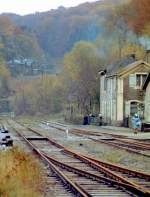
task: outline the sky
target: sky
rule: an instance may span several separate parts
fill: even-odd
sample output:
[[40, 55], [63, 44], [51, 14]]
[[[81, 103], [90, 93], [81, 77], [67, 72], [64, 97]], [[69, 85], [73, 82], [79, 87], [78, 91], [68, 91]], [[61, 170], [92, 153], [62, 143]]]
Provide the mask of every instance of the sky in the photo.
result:
[[70, 7], [76, 6], [81, 3], [88, 2], [93, 2], [97, 0], [0, 0], [0, 13], [9, 12], [18, 14], [23, 15], [32, 13], [39, 12], [47, 11], [51, 9], [55, 9], [59, 7], [59, 6]]

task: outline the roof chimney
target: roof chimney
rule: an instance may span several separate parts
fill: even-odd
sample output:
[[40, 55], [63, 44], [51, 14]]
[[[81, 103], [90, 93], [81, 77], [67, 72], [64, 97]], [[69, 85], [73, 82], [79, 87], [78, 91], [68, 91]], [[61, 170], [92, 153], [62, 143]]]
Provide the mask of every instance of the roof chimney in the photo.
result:
[[147, 49], [146, 51], [146, 55], [145, 59], [147, 63], [150, 63], [150, 49]]

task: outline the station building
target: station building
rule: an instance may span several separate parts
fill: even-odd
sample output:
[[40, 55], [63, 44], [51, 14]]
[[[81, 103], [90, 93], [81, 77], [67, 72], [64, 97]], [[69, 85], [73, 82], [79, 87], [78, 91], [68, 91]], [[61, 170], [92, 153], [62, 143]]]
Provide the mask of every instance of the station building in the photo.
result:
[[144, 116], [144, 111], [145, 105], [143, 93], [143, 86], [146, 79], [150, 70], [150, 64], [145, 61], [141, 60], [136, 61], [135, 55], [131, 55], [116, 63], [108, 66], [107, 70], [103, 70], [99, 72], [100, 78], [100, 112], [103, 118], [103, 123], [110, 125], [123, 126], [130, 126], [130, 119], [134, 113], [138, 113], [142, 119]]

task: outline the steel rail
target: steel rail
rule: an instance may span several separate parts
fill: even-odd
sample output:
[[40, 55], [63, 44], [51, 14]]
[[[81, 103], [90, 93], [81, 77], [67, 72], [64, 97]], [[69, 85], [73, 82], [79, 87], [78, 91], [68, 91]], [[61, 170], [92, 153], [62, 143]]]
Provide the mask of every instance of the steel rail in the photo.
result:
[[26, 142], [32, 149], [32, 150], [38, 154], [42, 160], [48, 164], [52, 170], [60, 179], [65, 186], [72, 191], [72, 193], [79, 197], [91, 197], [91, 195], [82, 188], [77, 186], [79, 185], [73, 182], [63, 173], [48, 159], [47, 158], [41, 151], [37, 148], [23, 135], [19, 132], [18, 131], [17, 129], [13, 127], [13, 128], [17, 133], [19, 136], [23, 138]]
[[148, 155], [144, 153], [142, 153], [136, 150], [134, 150], [130, 148], [125, 147], [118, 144], [116, 144], [112, 142], [105, 141], [100, 139], [96, 140], [98, 139], [94, 139], [90, 137], [88, 138], [96, 142], [101, 143], [102, 143], [113, 146], [113, 147], [121, 149], [126, 151], [132, 153], [146, 157], [150, 157], [150, 155]]
[[[45, 156], [46, 157], [53, 163], [63, 169], [65, 169], [69, 171], [71, 171], [85, 177], [95, 180], [99, 182], [102, 182], [107, 183], [111, 185], [118, 186], [118, 182], [111, 179], [107, 178], [97, 175], [87, 172], [84, 171], [74, 167], [72, 167], [51, 157], [46, 155], [47, 154], [44, 154]], [[149, 194], [147, 193], [140, 192], [137, 188], [136, 188], [132, 185], [125, 183], [119, 183], [120, 188], [121, 187], [124, 187], [125, 188], [131, 192], [132, 191], [133, 193], [133, 190], [136, 194], [146, 196]]]
[[[98, 140], [91, 137], [87, 137], [93, 141], [100, 143], [102, 143], [106, 144], [110, 146], [112, 146], [118, 149], [118, 148], [121, 149], [122, 149], [128, 152], [143, 156], [148, 157], [150, 157], [150, 155], [148, 155], [144, 153], [142, 153], [138, 151], [128, 147], [126, 147], [122, 146], [125, 145], [127, 146], [127, 143], [122, 145], [123, 144], [117, 144], [113, 142], [109, 142], [105, 140], [98, 139]], [[92, 134], [85, 134], [85, 132], [83, 135], [84, 130], [76, 129], [72, 129], [71, 128], [70, 133], [80, 136], [89, 135], [90, 135]], [[55, 128], [57, 129], [65, 132], [65, 129], [55, 126], [51, 126], [50, 124], [50, 127]], [[83, 133], [76, 133], [76, 131], [80, 131]], [[93, 134], [92, 135], [97, 136], [102, 136], [100, 135]], [[100, 134], [104, 134], [106, 133], [102, 133]], [[111, 134], [107, 134], [107, 136], [109, 135]]]
[[[14, 128], [14, 129], [29, 145], [44, 161], [45, 162], [50, 165], [50, 167], [57, 175], [66, 186], [66, 183], [69, 190], [71, 184], [71, 189], [77, 196], [86, 197], [91, 197], [91, 195], [86, 192], [83, 188], [76, 183], [72, 182], [66, 175], [59, 170], [56, 166], [67, 169], [69, 171], [71, 171], [80, 175], [91, 179], [96, 181], [106, 183], [110, 185], [117, 186], [119, 185], [120, 188], [125, 188], [130, 191], [135, 192], [135, 194], [145, 196], [143, 197], [147, 197], [147, 194], [135, 189], [133, 186], [123, 183], [119, 183], [116, 181], [100, 176], [95, 175], [84, 171], [70, 166], [50, 157], [43, 153], [32, 144], [25, 136], [21, 134]], [[68, 186], [68, 182], [69, 184], [69, 188]], [[80, 192], [79, 194], [79, 190], [80, 188]], [[72, 188], [73, 186], [73, 190]], [[77, 193], [76, 191], [77, 189]]]
[[[85, 156], [86, 158], [91, 159], [91, 160], [96, 162], [96, 163], [100, 164], [105, 167], [113, 170], [116, 171], [124, 173], [127, 175], [132, 175], [132, 178], [138, 178], [136, 177], [143, 179], [145, 179], [149, 181], [150, 179], [150, 175], [140, 172], [138, 172], [134, 170], [129, 170], [128, 168], [124, 168], [116, 165], [111, 164], [111, 166], [108, 162], [108, 164], [104, 162], [100, 162], [102, 161], [98, 162], [99, 161], [95, 160], [92, 158]], [[83, 136], [83, 135], [78, 133], [77, 135], [79, 136]], [[74, 134], [73, 131], [72, 133]]]
[[[132, 146], [133, 148], [134, 146], [132, 145], [135, 145], [135, 149], [136, 148], [142, 149], [141, 148], [144, 150], [150, 150], [150, 145], [141, 143], [139, 142], [131, 141], [131, 139], [125, 138], [121, 139], [120, 137], [116, 137], [116, 135], [114, 134], [110, 134], [101, 132], [101, 134], [97, 133], [92, 133], [94, 132], [87, 130], [89, 131], [85, 130], [77, 129], [72, 129], [72, 131], [81, 131], [83, 134], [83, 131], [86, 136], [87, 135], [102, 136], [102, 135], [111, 136], [113, 137], [113, 140], [115, 140], [125, 143], [126, 145], [128, 144]], [[84, 132], [89, 132], [87, 133]]]
[[[119, 171], [127, 174], [132, 175], [136, 177], [143, 178], [147, 180], [150, 180], [150, 174], [146, 174], [142, 172], [137, 171], [128, 169], [129, 168], [122, 167], [118, 165], [106, 162], [105, 162], [98, 160], [95, 159], [91, 157], [82, 155], [83, 156], [86, 158], [91, 160], [107, 168], [112, 169], [116, 171]], [[51, 140], [51, 144], [52, 143], [59, 148], [64, 149], [66, 151], [68, 151], [65, 147]], [[28, 127], [28, 129], [36, 133], [37, 134], [42, 136], [41, 134], [33, 129]], [[72, 155], [74, 153], [72, 152], [71, 152]], [[22, 126], [24, 126], [23, 124]], [[70, 154], [70, 150], [69, 153]]]
[[[112, 178], [117, 181], [120, 182], [130, 185], [134, 186], [137, 190], [142, 191], [144, 193], [149, 193], [150, 195], [149, 191], [148, 191], [136, 184], [130, 181], [119, 175], [118, 175], [105, 167], [87, 158], [86, 157], [86, 156], [81, 155], [73, 151], [72, 151], [65, 147], [60, 144], [57, 143], [53, 140], [47, 137], [48, 141], [52, 144], [59, 148], [60, 148], [65, 152], [72, 155], [73, 156], [81, 160], [86, 163], [87, 163], [92, 167], [97, 170], [103, 173], [110, 178]], [[28, 129], [34, 132], [39, 135], [44, 136], [38, 132], [34, 129], [29, 127], [26, 129]]]
[[[99, 143], [103, 143], [109, 145], [110, 145], [116, 148], [122, 149], [131, 153], [137, 154], [142, 156], [149, 157], [150, 157], [150, 155], [145, 154], [138, 151], [130, 148], [128, 147], [124, 147], [123, 145], [129, 146], [126, 144], [117, 144], [114, 142], [107, 141], [100, 139], [98, 139], [98, 140], [91, 137], [86, 137], [91, 140]], [[74, 129], [69, 132], [75, 135], [80, 136], [80, 137], [86, 135], [90, 135], [92, 134], [87, 134], [83, 133], [85, 134], [81, 133], [83, 134], [79, 133], [76, 133], [76, 130], [78, 129]], [[65, 132], [65, 129], [60, 128], [53, 126], [52, 127]], [[100, 135], [93, 134], [91, 135], [98, 136], [102, 136]], [[82, 132], [84, 132], [83, 129]]]
[[150, 150], [150, 145], [147, 145], [139, 142], [131, 141], [130, 139], [130, 141], [127, 139], [114, 138], [121, 142], [128, 143], [128, 144], [135, 145], [136, 148], [142, 148], [144, 150]]
[[[99, 132], [94, 131], [79, 129], [74, 128], [70, 130], [72, 131], [71, 132], [75, 131], [76, 132], [80, 131], [85, 133], [84, 134], [84, 135], [88, 135], [99, 136], [105, 135], [114, 137], [114, 140], [123, 141], [121, 142], [127, 143], [133, 145], [133, 144], [137, 147], [135, 148], [140, 148], [140, 149], [142, 148], [146, 150], [150, 150], [150, 144], [146, 144], [139, 142], [136, 141], [131, 138], [126, 137], [126, 136], [114, 134], [109, 134], [105, 132], [97, 133]], [[65, 131], [66, 130], [59, 127], [52, 126], [53, 128], [57, 128], [57, 129]], [[51, 124], [56, 124], [62, 126], [66, 128], [66, 125], [60, 124], [56, 122]]]
[[93, 158], [88, 156], [84, 156], [87, 158], [91, 160], [104, 166], [105, 167], [112, 169], [116, 171], [118, 170], [118, 171], [129, 174], [129, 175], [133, 175], [133, 176], [141, 178], [145, 178], [146, 180], [150, 180], [150, 174], [148, 174], [134, 170], [132, 170], [128, 168], [123, 167], [119, 165], [108, 162], [106, 162], [99, 160]]
[[[135, 191], [133, 192], [137, 191], [136, 192], [138, 191], [141, 195], [141, 192], [143, 196], [146, 196], [150, 194], [150, 193], [137, 185], [132, 182], [127, 180], [122, 177], [117, 175], [111, 171], [107, 169], [103, 166], [87, 158], [76, 153], [71, 151], [63, 146], [48, 138], [47, 138], [51, 143], [60, 148], [64, 150], [64, 152], [66, 152], [73, 155], [74, 156], [78, 158], [86, 163], [88, 163], [91, 167], [95, 168], [99, 171], [104, 173], [107, 176], [114, 179], [114, 180], [119, 181], [118, 184], [123, 183], [131, 186], [134, 187]], [[38, 130], [34, 131], [36, 130], [32, 128], [28, 128], [28, 129], [41, 136], [44, 136], [38, 132], [36, 131]], [[26, 140], [28, 140], [27, 138]], [[133, 191], [133, 188], [132, 189]]]
[[[63, 167], [66, 166], [64, 167], [82, 176], [87, 177], [93, 180], [100, 182], [106, 183], [109, 185], [113, 185], [117, 187], [118, 187], [119, 185], [120, 189], [125, 188], [128, 190], [125, 192], [132, 190], [132, 193], [134, 189], [135, 194], [144, 196], [148, 196], [146, 194], [138, 190], [137, 190], [133, 187], [129, 185], [123, 183], [119, 183], [116, 181], [103, 177], [95, 175], [79, 169], [72, 167], [68, 166], [70, 165], [63, 164]], [[54, 159], [50, 157], [43, 153], [30, 142], [30, 140], [20, 133], [17, 129], [13, 128], [17, 133], [17, 134], [23, 138], [26, 142], [33, 150], [34, 151], [45, 161], [50, 165], [50, 167], [52, 166], [53, 171], [58, 174], [58, 175], [62, 180], [63, 183], [68, 186], [69, 179], [57, 168], [56, 167], [56, 162], [58, 167], [59, 166], [62, 166], [62, 163], [58, 161], [58, 162]], [[81, 186], [76, 183], [73, 184], [72, 180], [71, 182], [74, 187], [73, 186], [73, 190], [72, 187], [71, 186], [71, 191], [72, 189], [76, 195], [77, 193], [77, 196], [90, 197], [92, 196], [86, 192]], [[78, 195], [78, 194], [75, 189], [75, 192], [74, 189], [75, 186], [81, 190], [80, 192], [82, 191], [84, 195]], [[44, 158], [46, 158], [51, 161], [49, 162]], [[54, 163], [54, 165], [50, 164], [53, 163]], [[29, 137], [29, 139], [33, 139], [31, 138]], [[58, 145], [58, 147], [62, 147], [60, 146]], [[67, 178], [67, 182], [66, 184], [66, 180]], [[47, 138], [42, 138], [45, 139]], [[63, 175], [63, 180], [62, 178]], [[70, 190], [70, 187], [68, 187], [69, 188]], [[59, 165], [58, 164], [59, 162]]]
[[146, 154], [141, 152], [136, 149], [133, 149], [133, 147], [129, 147], [128, 144], [118, 144], [120, 143], [116, 144], [118, 143], [113, 141], [112, 142], [100, 139], [94, 139], [90, 137], [89, 139], [90, 139], [96, 142], [101, 143], [102, 143], [113, 146], [113, 147], [121, 149], [126, 151], [132, 153], [143, 156], [148, 157], [150, 157], [150, 155]]

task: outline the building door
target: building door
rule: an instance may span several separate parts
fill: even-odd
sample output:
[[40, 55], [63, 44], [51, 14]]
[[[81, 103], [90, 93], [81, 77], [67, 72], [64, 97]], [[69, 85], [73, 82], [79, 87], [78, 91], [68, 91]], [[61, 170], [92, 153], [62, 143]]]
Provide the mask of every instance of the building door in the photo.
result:
[[138, 114], [142, 119], [144, 116], [144, 104], [142, 102], [138, 101], [132, 101], [130, 104], [130, 116], [132, 116], [136, 113], [138, 113]]
[[135, 100], [129, 100], [131, 101], [127, 101], [125, 104], [125, 115], [124, 119], [128, 118], [129, 124], [130, 127], [131, 125], [131, 119], [134, 114], [137, 113], [140, 117], [142, 120], [144, 117], [144, 105], [141, 101]]
[[135, 113], [139, 113], [138, 114], [142, 119], [144, 115], [144, 106], [143, 102], [136, 100], [130, 100], [131, 101], [127, 101], [125, 104], [125, 117], [130, 117], [134, 115]]

